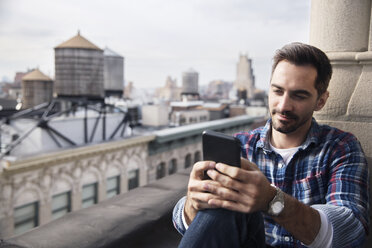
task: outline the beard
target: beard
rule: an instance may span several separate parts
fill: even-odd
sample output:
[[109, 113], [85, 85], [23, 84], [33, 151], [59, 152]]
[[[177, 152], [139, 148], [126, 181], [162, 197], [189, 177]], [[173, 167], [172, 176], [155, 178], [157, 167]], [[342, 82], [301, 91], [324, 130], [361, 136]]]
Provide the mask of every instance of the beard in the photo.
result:
[[[302, 126], [307, 122], [309, 118], [304, 118], [302, 119], [297, 115], [292, 112], [289, 111], [281, 112], [274, 109], [271, 113], [272, 121], [272, 127], [277, 131], [284, 134], [288, 134], [293, 132], [297, 130], [298, 128]], [[275, 114], [279, 114], [286, 117], [289, 121], [275, 119]]]

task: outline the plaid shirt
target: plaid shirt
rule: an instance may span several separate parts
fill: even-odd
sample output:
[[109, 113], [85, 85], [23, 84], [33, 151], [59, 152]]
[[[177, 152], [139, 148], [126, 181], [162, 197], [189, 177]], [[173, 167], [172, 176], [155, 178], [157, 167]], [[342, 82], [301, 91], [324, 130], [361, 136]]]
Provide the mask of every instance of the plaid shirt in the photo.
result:
[[[284, 192], [296, 198], [301, 202], [325, 213], [333, 227], [333, 247], [361, 247], [369, 230], [369, 218], [368, 214], [369, 204], [368, 166], [360, 144], [352, 134], [324, 125], [320, 125], [313, 119], [311, 128], [305, 141], [286, 166], [282, 158], [270, 148], [269, 138], [271, 131], [271, 120], [263, 127], [247, 132], [235, 134], [242, 142], [242, 156], [257, 164], [261, 171], [265, 174], [269, 181], [279, 187]], [[305, 246], [282, 227], [274, 222], [269, 216], [264, 215], [265, 223], [266, 243], [272, 246], [283, 247], [302, 247]], [[175, 208], [173, 219], [178, 230], [183, 233], [184, 225], [178, 221], [182, 218], [184, 199], [181, 199]]]

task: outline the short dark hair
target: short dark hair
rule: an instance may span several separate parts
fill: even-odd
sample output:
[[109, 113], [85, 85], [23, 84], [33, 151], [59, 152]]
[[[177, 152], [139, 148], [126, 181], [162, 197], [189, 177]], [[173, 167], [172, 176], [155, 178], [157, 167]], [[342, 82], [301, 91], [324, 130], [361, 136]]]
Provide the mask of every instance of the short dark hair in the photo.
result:
[[275, 69], [279, 62], [283, 60], [286, 60], [291, 63], [298, 66], [305, 65], [310, 65], [314, 67], [317, 71], [317, 76], [315, 82], [315, 87], [320, 97], [327, 89], [332, 75], [332, 67], [329, 60], [327, 56], [324, 52], [317, 48], [313, 46], [306, 44], [298, 42], [294, 42], [286, 45], [281, 48], [277, 50], [273, 58], [273, 62], [271, 76], [272, 76]]

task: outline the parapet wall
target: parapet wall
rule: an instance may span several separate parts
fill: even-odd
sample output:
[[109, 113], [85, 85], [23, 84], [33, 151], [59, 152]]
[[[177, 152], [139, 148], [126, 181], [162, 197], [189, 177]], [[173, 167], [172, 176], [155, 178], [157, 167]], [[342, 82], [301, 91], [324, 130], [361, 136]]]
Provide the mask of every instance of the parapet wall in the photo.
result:
[[39, 227], [21, 235], [5, 240], [0, 240], [0, 247], [37, 248], [58, 248], [73, 247], [77, 248], [122, 247], [131, 247], [142, 248], [146, 247], [159, 248], [176, 247], [182, 236], [174, 229], [171, 218], [171, 213], [174, 206], [181, 197], [185, 195], [190, 169], [188, 169], [159, 180], [143, 187], [137, 188], [125, 194], [119, 195], [115, 197], [88, 208], [69, 213], [61, 218]]

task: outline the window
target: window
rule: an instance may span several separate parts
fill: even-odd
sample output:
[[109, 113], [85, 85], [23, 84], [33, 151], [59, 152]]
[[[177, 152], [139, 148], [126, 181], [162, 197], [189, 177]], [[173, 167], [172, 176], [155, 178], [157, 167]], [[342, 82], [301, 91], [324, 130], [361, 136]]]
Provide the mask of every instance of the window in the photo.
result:
[[83, 187], [82, 194], [82, 208], [84, 208], [88, 207], [97, 203], [97, 183], [93, 183], [93, 184], [84, 185]]
[[71, 195], [70, 191], [68, 192], [66, 192], [55, 195], [52, 198], [52, 219], [54, 220], [61, 217], [67, 213], [71, 211]]
[[176, 159], [172, 159], [169, 163], [168, 172], [168, 174], [173, 174], [177, 172], [177, 161]]
[[159, 164], [156, 169], [156, 179], [159, 179], [165, 176], [166, 171], [165, 168], [165, 163], [163, 162]]
[[194, 157], [194, 163], [195, 163], [201, 160], [200, 151], [196, 151], [198, 152], [195, 152]]
[[183, 115], [180, 119], [180, 123], [178, 124], [182, 125], [186, 123], [186, 119]]
[[130, 190], [139, 186], [139, 169], [134, 169], [136, 170], [132, 170], [128, 172], [128, 190]]
[[187, 168], [191, 166], [191, 154], [187, 154], [185, 158], [185, 168]]
[[29, 204], [18, 207], [14, 209], [14, 233], [17, 235], [23, 233], [28, 230], [34, 227], [38, 226], [38, 202], [34, 202]]
[[110, 198], [114, 196], [119, 194], [120, 192], [120, 176], [112, 176], [114, 177], [107, 178], [106, 193], [106, 198]]

